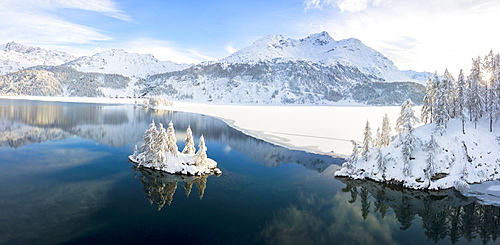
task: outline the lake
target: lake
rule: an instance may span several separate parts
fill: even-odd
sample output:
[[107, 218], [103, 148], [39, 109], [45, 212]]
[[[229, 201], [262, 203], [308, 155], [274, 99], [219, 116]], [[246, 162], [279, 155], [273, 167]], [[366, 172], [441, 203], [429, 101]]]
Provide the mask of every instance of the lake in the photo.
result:
[[[356, 181], [334, 178], [333, 174], [344, 161], [322, 155], [290, 150], [248, 136], [228, 126], [219, 119], [197, 114], [136, 108], [129, 105], [119, 105], [49, 102], [0, 99], [0, 244], [427, 244], [494, 244], [500, 242], [500, 207], [482, 205], [472, 198], [467, 198], [453, 190], [427, 192], [408, 190], [367, 181]], [[208, 156], [218, 162], [218, 166], [224, 173], [220, 176], [191, 177], [171, 175], [137, 167], [126, 159], [137, 145], [142, 145], [142, 135], [152, 120], [166, 124], [173, 121], [180, 150], [184, 147], [185, 129], [191, 125], [196, 146], [201, 133], [205, 137]]]

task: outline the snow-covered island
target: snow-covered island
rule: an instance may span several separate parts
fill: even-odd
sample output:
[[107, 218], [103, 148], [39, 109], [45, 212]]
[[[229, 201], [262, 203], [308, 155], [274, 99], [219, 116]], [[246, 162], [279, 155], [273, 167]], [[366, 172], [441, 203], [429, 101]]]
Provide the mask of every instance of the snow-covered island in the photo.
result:
[[428, 124], [415, 128], [419, 120], [414, 114], [413, 105], [410, 99], [403, 103], [395, 128], [397, 132], [397, 136], [390, 136], [390, 130], [387, 119], [383, 120], [382, 130], [377, 130], [377, 137], [373, 139], [369, 122], [366, 122], [363, 145], [359, 154], [359, 145], [353, 141], [354, 147], [352, 154], [334, 175], [359, 179], [368, 179], [380, 182], [395, 184], [414, 189], [443, 189], [454, 188], [460, 191], [465, 191], [470, 188], [469, 184], [500, 179], [500, 126], [497, 122], [500, 112], [500, 55], [491, 53], [482, 62], [480, 57], [474, 60], [470, 75], [466, 78], [461, 70], [457, 80], [446, 70], [442, 79], [436, 74], [429, 79], [421, 117], [423, 122]]
[[217, 162], [207, 157], [205, 143], [203, 135], [200, 138], [197, 153], [195, 150], [192, 132], [189, 126], [186, 132], [187, 135], [185, 139], [186, 144], [182, 152], [179, 152], [176, 142], [175, 131], [172, 122], [168, 123], [167, 131], [160, 122], [157, 128], [154, 120], [145, 132], [143, 137], [144, 142], [139, 151], [136, 144], [133, 154], [129, 156], [129, 160], [134, 163], [138, 164], [139, 167], [144, 167], [162, 171], [172, 174], [197, 175], [214, 174], [222, 174], [221, 170], [217, 168]]

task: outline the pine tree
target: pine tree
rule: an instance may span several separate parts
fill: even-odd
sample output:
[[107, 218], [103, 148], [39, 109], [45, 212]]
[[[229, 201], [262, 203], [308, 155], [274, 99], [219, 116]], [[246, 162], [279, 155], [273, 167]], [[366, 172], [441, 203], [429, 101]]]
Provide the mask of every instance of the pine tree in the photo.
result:
[[387, 146], [390, 144], [391, 138], [391, 129], [388, 117], [386, 113], [383, 118], [381, 136], [380, 147], [382, 148]]
[[407, 132], [409, 128], [413, 128], [413, 126], [419, 122], [418, 118], [414, 115], [413, 105], [415, 104], [409, 99], [408, 98], [401, 106], [401, 110], [397, 119], [396, 124], [396, 129], [398, 133], [400, 136]]
[[425, 176], [430, 186], [430, 184], [431, 178], [435, 175], [436, 171], [435, 166], [435, 156], [438, 151], [439, 147], [439, 146], [433, 134], [431, 134], [431, 136], [430, 141], [425, 144], [425, 148], [428, 152], [428, 156], [426, 160]]
[[382, 149], [377, 149], [377, 159], [376, 157], [378, 172], [381, 173], [385, 173], [386, 170], [385, 161], [383, 154], [381, 150]]
[[406, 176], [410, 176], [410, 166], [409, 166], [413, 151], [415, 147], [416, 143], [416, 139], [414, 135], [414, 125], [418, 122], [418, 118], [415, 117], [413, 107], [413, 102], [409, 99], [403, 103], [401, 107], [401, 111], [397, 121], [397, 127], [400, 135], [399, 136], [402, 145], [403, 163], [403, 172]]
[[466, 97], [465, 99], [466, 85], [465, 79], [462, 68], [460, 71], [457, 81], [457, 85], [458, 89], [457, 94], [457, 102], [456, 117], [461, 119], [462, 127], [462, 131], [464, 135], [465, 133], [465, 113], [464, 111], [466, 107]]
[[154, 154], [154, 165], [158, 167], [163, 167], [165, 164], [167, 159], [166, 158], [165, 153], [168, 152], [168, 146], [167, 141], [168, 137], [162, 123], [159, 123], [157, 136], [155, 140], [155, 142], [157, 149]]
[[185, 146], [182, 152], [184, 154], [193, 154], [195, 153], [195, 149], [194, 144], [192, 133], [190, 126], [189, 125], [186, 131]]
[[369, 153], [372, 142], [372, 135], [370, 126], [368, 120], [367, 121], [365, 127], [363, 144], [362, 153], [362, 157], [364, 161], [367, 161], [368, 159], [368, 153]]
[[145, 131], [144, 136], [143, 134], [144, 143], [141, 147], [141, 150], [144, 157], [143, 161], [145, 162], [149, 162], [153, 159], [153, 155], [156, 149], [155, 140], [157, 136], [158, 132], [155, 124], [153, 119], [149, 129]]
[[442, 135], [444, 132], [448, 122], [450, 118], [451, 105], [450, 100], [450, 95], [452, 94], [453, 84], [453, 78], [450, 73], [446, 69], [443, 80], [440, 80], [435, 73], [436, 85], [436, 91], [435, 95], [436, 97], [435, 102], [433, 120], [436, 124], [436, 131]]
[[435, 106], [436, 94], [436, 88], [434, 79], [436, 78], [439, 79], [436, 72], [433, 77], [429, 77], [427, 81], [426, 94], [424, 97], [423, 104], [421, 112], [421, 120], [425, 123], [430, 122], [428, 123], [432, 123], [434, 107]]
[[170, 152], [173, 156], [177, 156], [178, 154], [178, 150], [177, 143], [176, 145], [177, 140], [175, 136], [175, 129], [174, 129], [172, 121], [170, 121], [168, 125], [167, 134], [167, 138], [168, 152]]
[[201, 135], [200, 140], [198, 147], [198, 151], [196, 153], [194, 157], [196, 167], [197, 166], [201, 166], [205, 164], [207, 160], [207, 153], [206, 155], [207, 148], [205, 145], [205, 141], [203, 135]]
[[473, 64], [470, 75], [468, 77], [467, 81], [469, 85], [467, 95], [467, 108], [468, 106], [471, 121], [473, 121], [476, 129], [477, 127], [477, 123], [482, 116], [483, 112], [484, 105], [484, 101], [483, 92], [481, 86], [482, 82], [481, 71], [481, 60], [479, 56], [477, 59], [473, 59]]
[[373, 146], [377, 148], [381, 148], [382, 147], [381, 144], [382, 137], [380, 127], [378, 127], [376, 133], [376, 138], [373, 144]]

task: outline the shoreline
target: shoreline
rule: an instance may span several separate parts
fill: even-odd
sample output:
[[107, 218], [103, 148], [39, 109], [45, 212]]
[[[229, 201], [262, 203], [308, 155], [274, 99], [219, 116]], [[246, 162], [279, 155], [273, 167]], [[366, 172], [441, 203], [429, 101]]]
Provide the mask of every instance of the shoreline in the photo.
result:
[[[181, 101], [173, 101], [173, 106], [161, 106], [153, 109], [187, 112], [210, 116], [221, 120], [229, 126], [249, 136], [292, 150], [302, 151], [335, 157], [344, 158], [351, 154], [352, 147], [351, 140], [362, 141], [363, 130], [366, 120], [370, 120], [374, 133], [384, 114], [388, 114], [393, 126], [400, 109], [400, 106], [370, 106], [348, 105], [329, 106], [293, 105], [264, 105], [200, 103]], [[132, 98], [106, 98], [84, 97], [55, 97], [33, 96], [0, 96], [1, 99], [33, 100], [55, 102], [90, 103], [102, 104], [133, 105], [136, 99]]]

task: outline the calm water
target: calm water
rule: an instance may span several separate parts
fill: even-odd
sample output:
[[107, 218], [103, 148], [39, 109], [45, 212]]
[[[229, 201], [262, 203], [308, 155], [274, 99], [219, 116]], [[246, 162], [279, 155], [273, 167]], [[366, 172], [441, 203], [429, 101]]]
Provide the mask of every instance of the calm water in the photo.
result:
[[[266, 244], [467, 244], [500, 243], [500, 207], [484, 206], [451, 190], [439, 192], [426, 192], [403, 190], [369, 182], [357, 182], [332, 178], [341, 161], [329, 157], [284, 149], [247, 136], [227, 126], [219, 120], [207, 116], [185, 113], [135, 109], [131, 106], [122, 106], [6, 100], [0, 100], [0, 244]], [[190, 124], [196, 140], [203, 133], [207, 142], [209, 157], [217, 161], [224, 175], [195, 178], [169, 175], [137, 168], [126, 160], [136, 144], [141, 144], [142, 134], [152, 120], [166, 124], [172, 120], [176, 129], [179, 149], [183, 147], [184, 131]]]

